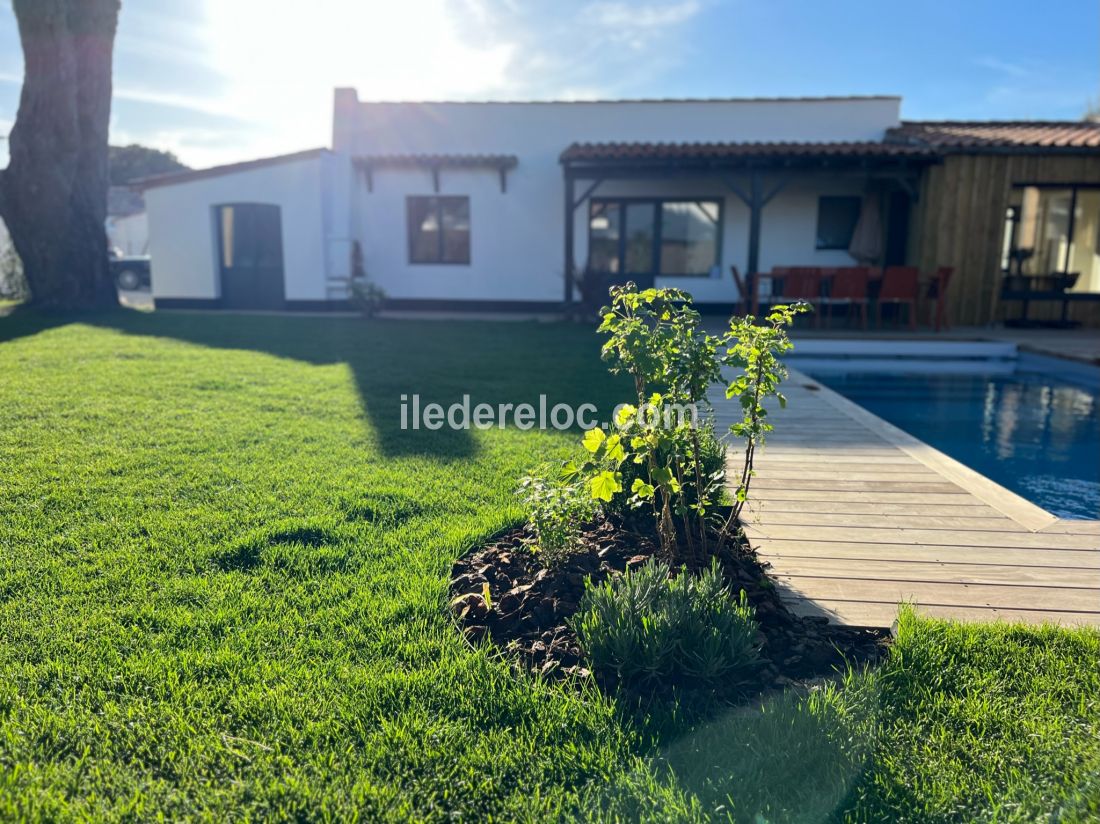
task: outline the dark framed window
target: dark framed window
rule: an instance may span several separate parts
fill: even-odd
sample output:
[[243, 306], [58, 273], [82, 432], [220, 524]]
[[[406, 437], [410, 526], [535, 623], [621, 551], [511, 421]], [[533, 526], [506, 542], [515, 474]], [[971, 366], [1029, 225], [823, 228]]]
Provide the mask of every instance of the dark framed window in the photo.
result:
[[848, 250], [861, 212], [862, 199], [857, 196], [821, 196], [818, 200], [816, 239], [816, 250]]
[[1100, 289], [1100, 184], [1089, 182], [1048, 183], [1044, 182], [1015, 182], [1012, 188], [1006, 212], [1004, 235], [1002, 242], [1002, 265], [1005, 272], [1018, 275], [1039, 276], [1055, 274], [1077, 274], [1074, 289], [1089, 291]]
[[720, 265], [721, 249], [722, 201], [704, 199], [594, 198], [590, 202], [588, 268], [594, 271], [613, 274], [698, 277], [709, 276], [713, 268]]
[[409, 262], [415, 264], [470, 264], [470, 215], [469, 198], [465, 196], [409, 196], [406, 201]]

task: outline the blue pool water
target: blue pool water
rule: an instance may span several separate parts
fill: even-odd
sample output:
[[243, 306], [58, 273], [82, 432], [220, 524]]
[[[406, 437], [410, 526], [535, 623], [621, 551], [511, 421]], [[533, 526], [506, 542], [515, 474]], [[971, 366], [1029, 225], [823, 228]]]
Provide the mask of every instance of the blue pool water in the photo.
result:
[[803, 362], [793, 357], [790, 363], [868, 410], [1054, 514], [1066, 518], [1100, 520], [1100, 368], [1064, 362], [1058, 359], [1030, 355], [1007, 361], [934, 361], [814, 359]]

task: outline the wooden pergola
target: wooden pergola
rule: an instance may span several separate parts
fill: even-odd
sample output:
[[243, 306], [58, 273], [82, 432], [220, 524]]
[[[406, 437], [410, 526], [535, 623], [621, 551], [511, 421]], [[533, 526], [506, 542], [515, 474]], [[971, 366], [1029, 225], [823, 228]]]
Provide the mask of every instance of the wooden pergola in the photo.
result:
[[[762, 215], [767, 204], [797, 176], [809, 173], [858, 174], [895, 184], [916, 201], [920, 174], [924, 166], [938, 161], [938, 154], [930, 147], [884, 142], [805, 143], [574, 143], [560, 155], [564, 178], [564, 219], [565, 303], [572, 303], [574, 282], [575, 213], [605, 180], [711, 179], [721, 181], [749, 210], [747, 275], [751, 278], [757, 273]], [[578, 196], [578, 182], [587, 184]], [[774, 178], [766, 186], [765, 174]]]

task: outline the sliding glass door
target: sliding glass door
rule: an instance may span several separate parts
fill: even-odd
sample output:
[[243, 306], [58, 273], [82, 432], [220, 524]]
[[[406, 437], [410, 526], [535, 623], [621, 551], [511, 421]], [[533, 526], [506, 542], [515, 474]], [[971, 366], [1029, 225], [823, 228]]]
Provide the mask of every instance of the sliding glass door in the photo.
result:
[[1100, 184], [1024, 184], [1014, 186], [1006, 218], [1004, 266], [1007, 273], [1031, 276], [1064, 275], [1077, 276], [1073, 288], [1080, 291], [1100, 291]]
[[710, 277], [720, 264], [722, 212], [721, 202], [717, 200], [626, 198], [595, 198], [590, 203], [588, 271], [621, 283], [631, 279], [643, 287], [653, 285], [655, 277]]

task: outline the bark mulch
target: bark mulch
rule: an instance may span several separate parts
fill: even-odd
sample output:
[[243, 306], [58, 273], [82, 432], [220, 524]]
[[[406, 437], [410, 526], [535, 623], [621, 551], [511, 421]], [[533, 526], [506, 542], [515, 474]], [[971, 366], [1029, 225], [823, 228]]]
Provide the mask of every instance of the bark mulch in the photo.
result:
[[[617, 518], [604, 518], [591, 524], [583, 531], [583, 549], [559, 569], [546, 569], [528, 546], [529, 535], [522, 526], [502, 534], [486, 546], [473, 548], [454, 564], [451, 583], [452, 606], [463, 635], [473, 643], [488, 638], [524, 669], [551, 677], [590, 676], [575, 634], [568, 624], [584, 594], [586, 578], [596, 584], [660, 555], [655, 538]], [[834, 626], [821, 617], [795, 617], [780, 599], [774, 584], [750, 548], [743, 544], [723, 550], [719, 561], [734, 594], [743, 589], [754, 608], [759, 626], [759, 650], [762, 660], [755, 691], [783, 688], [832, 676], [847, 663], [874, 662], [884, 652], [889, 638], [889, 631]]]

